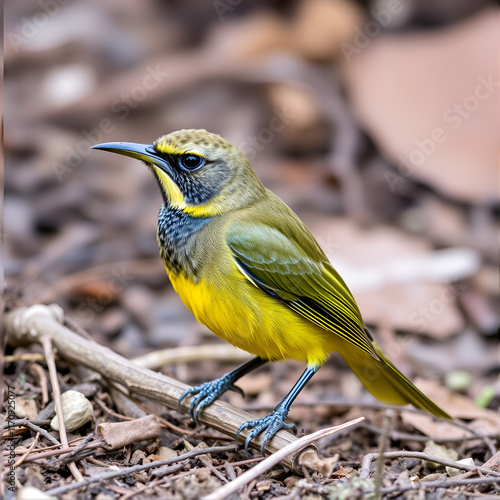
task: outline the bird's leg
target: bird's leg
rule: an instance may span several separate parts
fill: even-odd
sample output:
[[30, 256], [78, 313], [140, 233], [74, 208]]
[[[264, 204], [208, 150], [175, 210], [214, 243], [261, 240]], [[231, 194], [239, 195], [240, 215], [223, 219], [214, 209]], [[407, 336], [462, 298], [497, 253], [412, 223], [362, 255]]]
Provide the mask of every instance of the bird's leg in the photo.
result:
[[190, 407], [189, 412], [191, 417], [199, 426], [198, 416], [202, 409], [209, 405], [223, 394], [226, 390], [231, 390], [239, 392], [244, 396], [243, 390], [234, 384], [241, 377], [253, 370], [261, 366], [268, 361], [259, 357], [255, 357], [217, 379], [189, 389], [183, 392], [179, 399], [178, 403], [179, 409], [181, 403], [184, 398], [190, 395], [194, 395]]
[[288, 415], [291, 405], [297, 396], [307, 383], [317, 371], [320, 367], [316, 365], [308, 366], [286, 397], [278, 404], [272, 412], [265, 416], [256, 420], [248, 421], [241, 425], [237, 432], [236, 437], [237, 441], [241, 431], [248, 428], [252, 429], [245, 440], [245, 451], [248, 457], [248, 447], [251, 440], [260, 434], [265, 431], [261, 444], [261, 452], [264, 456], [265, 443], [269, 440], [282, 428], [293, 428], [296, 434], [296, 429], [294, 424], [286, 424], [285, 421]]

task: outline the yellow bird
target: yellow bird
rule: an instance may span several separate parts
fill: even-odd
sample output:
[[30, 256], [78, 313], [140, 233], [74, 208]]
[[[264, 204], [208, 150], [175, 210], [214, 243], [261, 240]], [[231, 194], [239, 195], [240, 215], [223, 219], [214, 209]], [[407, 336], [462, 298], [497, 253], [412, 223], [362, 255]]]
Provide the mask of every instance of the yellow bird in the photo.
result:
[[438, 417], [452, 418], [422, 393], [388, 360], [367, 331], [353, 296], [312, 235], [292, 210], [261, 183], [243, 152], [218, 135], [202, 130], [180, 130], [161, 137], [151, 145], [118, 142], [97, 145], [92, 148], [113, 152], [141, 160], [150, 168], [160, 187], [164, 203], [159, 212], [157, 234], [160, 253], [173, 287], [196, 319], [221, 338], [256, 357], [220, 378], [185, 391], [179, 400], [192, 395], [190, 414], [197, 422], [200, 411], [228, 390], [241, 390], [234, 384], [240, 377], [267, 362], [290, 358], [307, 363], [305, 371], [286, 397], [266, 416], [243, 424], [238, 430], [251, 429], [245, 441], [245, 450], [253, 438], [264, 432], [261, 449], [263, 454], [265, 444], [279, 429], [295, 427], [285, 423], [292, 402], [333, 351], [338, 352], [369, 391], [384, 403], [402, 405], [410, 403]]

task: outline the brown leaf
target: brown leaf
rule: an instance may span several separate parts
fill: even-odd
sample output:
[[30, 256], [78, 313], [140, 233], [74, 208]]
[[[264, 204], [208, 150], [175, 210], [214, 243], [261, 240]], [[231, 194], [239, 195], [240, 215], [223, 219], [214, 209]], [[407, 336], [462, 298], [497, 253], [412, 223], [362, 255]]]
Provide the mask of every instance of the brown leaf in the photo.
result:
[[392, 162], [403, 179], [413, 178], [427, 183], [445, 195], [470, 203], [480, 203], [497, 198], [498, 182], [496, 169], [498, 150], [496, 142], [499, 134], [496, 107], [499, 99], [496, 54], [491, 48], [496, 46], [497, 26], [495, 10], [484, 10], [479, 14], [461, 23], [438, 31], [407, 35], [385, 35], [369, 40], [369, 45], [353, 56], [346, 68], [347, 80], [354, 106], [360, 118], [386, 157]]

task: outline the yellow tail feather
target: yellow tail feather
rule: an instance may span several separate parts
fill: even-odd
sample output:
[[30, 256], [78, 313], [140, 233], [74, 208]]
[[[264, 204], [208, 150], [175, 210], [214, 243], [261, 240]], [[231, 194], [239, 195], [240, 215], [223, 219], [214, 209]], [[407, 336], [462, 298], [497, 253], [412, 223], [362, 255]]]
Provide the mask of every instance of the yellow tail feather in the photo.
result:
[[452, 417], [433, 402], [416, 387], [391, 363], [377, 346], [373, 344], [379, 359], [369, 356], [357, 349], [356, 352], [350, 352], [350, 345], [345, 351], [340, 353], [346, 362], [361, 381], [368, 391], [372, 393], [377, 399], [387, 404], [402, 405], [411, 404], [417, 408], [424, 410], [438, 417], [451, 419]]

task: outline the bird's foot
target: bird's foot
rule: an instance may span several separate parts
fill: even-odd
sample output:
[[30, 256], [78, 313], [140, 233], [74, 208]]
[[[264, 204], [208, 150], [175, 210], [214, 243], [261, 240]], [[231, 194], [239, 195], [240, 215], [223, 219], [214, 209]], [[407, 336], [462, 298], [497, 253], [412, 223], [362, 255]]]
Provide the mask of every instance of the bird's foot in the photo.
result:
[[190, 388], [183, 392], [179, 399], [178, 404], [179, 410], [182, 400], [190, 395], [194, 395], [190, 405], [189, 412], [192, 419], [199, 425], [199, 421], [198, 418], [201, 411], [221, 396], [226, 391], [230, 390], [238, 392], [244, 397], [244, 392], [240, 387], [236, 386], [231, 378], [227, 376], [222, 377], [210, 382], [205, 383], [195, 387]]
[[261, 453], [264, 457], [264, 451], [266, 443], [281, 429], [293, 429], [295, 434], [297, 433], [295, 424], [288, 424], [284, 422], [287, 417], [289, 409], [285, 407], [278, 405], [272, 412], [265, 416], [256, 420], [248, 421], [241, 425], [236, 434], [236, 440], [238, 440], [239, 433], [248, 428], [252, 429], [245, 440], [245, 452], [248, 458], [248, 447], [252, 439], [265, 431], [261, 444]]

